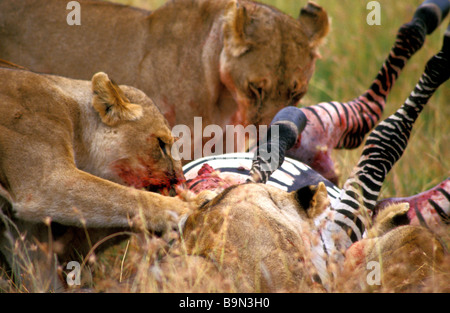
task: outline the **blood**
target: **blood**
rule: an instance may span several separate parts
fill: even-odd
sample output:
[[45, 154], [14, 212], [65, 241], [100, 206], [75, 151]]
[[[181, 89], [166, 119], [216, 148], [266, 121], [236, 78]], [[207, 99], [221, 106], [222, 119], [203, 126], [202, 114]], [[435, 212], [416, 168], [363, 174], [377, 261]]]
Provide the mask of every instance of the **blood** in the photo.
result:
[[139, 159], [139, 166], [131, 166], [128, 160], [120, 160], [113, 165], [113, 170], [121, 179], [125, 185], [133, 187], [137, 189], [144, 189], [148, 191], [157, 192], [166, 195], [172, 194], [176, 185], [184, 184], [185, 180], [182, 173], [170, 173], [166, 171], [162, 171], [152, 164], [141, 159]]
[[313, 168], [323, 176], [325, 177], [333, 183], [337, 185], [339, 180], [339, 177], [334, 168], [334, 164], [328, 151], [329, 150], [323, 151], [318, 150], [313, 159], [311, 166]]
[[[413, 196], [407, 197], [390, 198], [379, 201], [374, 211], [377, 212], [388, 205], [396, 203], [400, 203], [405, 202], [409, 203], [410, 208], [407, 214], [411, 224], [420, 224], [420, 218], [424, 218], [426, 223], [430, 223], [430, 219], [434, 216], [438, 221], [440, 219], [436, 210], [429, 201], [433, 201], [439, 204], [444, 203], [444, 206], [448, 206], [448, 201], [440, 190], [449, 191], [450, 180], [447, 179], [442, 182], [436, 186], [428, 190]], [[420, 214], [419, 213], [420, 217], [417, 216], [417, 210]]]
[[345, 254], [346, 259], [350, 259], [352, 261], [346, 263], [345, 266], [350, 269], [353, 269], [357, 267], [362, 264], [365, 259], [365, 253], [364, 251], [366, 240], [361, 240], [363, 241], [356, 242], [351, 245], [347, 250]]
[[187, 188], [197, 194], [205, 190], [212, 190], [216, 191], [225, 189], [235, 184], [231, 182], [226, 180], [219, 176], [220, 171], [215, 171], [209, 164], [205, 163], [198, 172], [198, 176], [185, 182], [187, 187]]
[[299, 134], [297, 138], [296, 142], [292, 148], [290, 149], [299, 149], [301, 145], [301, 134]]
[[232, 115], [229, 121], [230, 125], [241, 125], [245, 127], [250, 124], [248, 117], [248, 112], [250, 105], [250, 101], [246, 97], [239, 93], [238, 89], [229, 71], [221, 71], [220, 72], [220, 77], [221, 81], [226, 87], [232, 96], [238, 107], [236, 111]]

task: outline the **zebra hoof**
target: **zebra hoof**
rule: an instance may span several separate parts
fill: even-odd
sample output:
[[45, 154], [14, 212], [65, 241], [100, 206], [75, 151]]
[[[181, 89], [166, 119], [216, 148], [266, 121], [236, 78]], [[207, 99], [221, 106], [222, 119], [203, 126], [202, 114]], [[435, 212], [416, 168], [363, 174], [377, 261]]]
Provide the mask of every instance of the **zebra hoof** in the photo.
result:
[[419, 19], [425, 23], [426, 27], [426, 31], [428, 35], [432, 33], [440, 24], [444, 20], [447, 15], [449, 11], [450, 5], [450, 0], [426, 0], [418, 7], [413, 17]]

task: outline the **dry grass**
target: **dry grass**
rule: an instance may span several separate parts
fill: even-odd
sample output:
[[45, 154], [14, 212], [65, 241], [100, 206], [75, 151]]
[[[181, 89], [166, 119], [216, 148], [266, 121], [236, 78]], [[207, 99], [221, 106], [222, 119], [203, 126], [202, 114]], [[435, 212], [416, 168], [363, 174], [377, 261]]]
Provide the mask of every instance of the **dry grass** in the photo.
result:
[[[173, 248], [164, 240], [139, 233], [120, 245], [108, 250], [97, 258], [94, 258], [89, 270], [93, 275], [83, 274], [84, 279], [82, 287], [94, 292], [162, 292], [167, 293], [228, 292], [259, 292], [261, 288], [261, 278], [255, 278], [262, 273], [257, 269], [253, 272], [236, 272], [225, 267], [222, 261], [207, 262], [203, 257], [188, 255], [179, 247]], [[367, 283], [367, 278], [371, 271], [364, 263], [350, 270], [345, 270], [331, 285], [329, 292], [432, 292], [445, 293], [450, 292], [450, 255], [446, 254], [443, 258], [435, 253], [436, 247], [429, 248], [430, 242], [429, 236], [425, 236], [420, 245], [381, 253], [375, 258], [381, 265], [380, 285], [371, 285]], [[327, 292], [322, 286], [309, 284], [308, 276], [293, 287], [277, 289], [276, 292]], [[229, 251], [224, 256], [231, 263], [243, 262]], [[284, 267], [288, 276], [294, 269], [281, 263], [279, 267]], [[329, 271], [336, 272], [337, 264], [328, 264]], [[299, 263], [302, 271], [308, 274], [308, 270], [303, 264]], [[249, 280], [255, 279], [255, 285], [249, 285]], [[75, 292], [81, 291], [78, 287], [71, 290]], [[449, 237], [448, 230], [445, 235], [448, 241]]]
[[[174, 245], [173, 239], [177, 239], [177, 235], [171, 233], [164, 238], [158, 238], [145, 233], [132, 234], [129, 239], [97, 255], [94, 250], [88, 257], [77, 260], [80, 264], [84, 263], [81, 274], [81, 285], [68, 288], [67, 292], [106, 292], [133, 293], [137, 292], [164, 293], [195, 293], [199, 292], [210, 293], [259, 292], [264, 284], [278, 278], [265, 273], [258, 268], [242, 272], [241, 267], [234, 266], [230, 269], [226, 264], [242, 264], [242, 260], [230, 249], [224, 235], [222, 244], [219, 240], [214, 250], [226, 245], [228, 249], [221, 254], [226, 262], [219, 258], [214, 261], [207, 261], [202, 256], [188, 255], [185, 251], [183, 245]], [[440, 256], [428, 237], [424, 237], [418, 246], [409, 247], [407, 242], [405, 248], [390, 250], [382, 254], [376, 254], [375, 258], [382, 266], [381, 285], [371, 285], [367, 283], [367, 278], [371, 271], [364, 263], [342, 273], [331, 285], [329, 292], [432, 292], [446, 293], [450, 291], [450, 255]], [[15, 251], [15, 258], [22, 263], [22, 277], [27, 285], [12, 282], [7, 273], [0, 273], [0, 292], [40, 292], [51, 289], [49, 281], [40, 268], [28, 260], [29, 252], [19, 248]], [[319, 284], [311, 284], [309, 280], [311, 269], [301, 261], [296, 268], [282, 262], [279, 266], [288, 278], [294, 271], [307, 274], [296, 285], [273, 290], [277, 292], [327, 292]], [[447, 228], [441, 232], [441, 239], [450, 242], [450, 233]], [[337, 264], [328, 264], [328, 272], [336, 272]], [[279, 250], [280, 259], [293, 257], [291, 255], [282, 256], [287, 252]], [[297, 255], [298, 259], [308, 259], [308, 255]], [[67, 273], [71, 271], [60, 267], [58, 271]], [[310, 236], [307, 232], [303, 236]]]
[[[335, 1], [315, 0], [326, 8], [332, 20], [332, 29], [321, 52], [322, 58], [317, 64], [316, 72], [311, 82], [309, 91], [301, 103], [308, 105], [331, 100], [346, 101], [358, 95], [369, 86], [393, 43], [398, 27], [409, 20], [421, 0], [397, 1], [379, 0], [382, 10], [381, 26], [369, 26], [365, 21], [368, 12], [365, 7], [366, 2], [349, 0]], [[146, 234], [130, 236], [130, 239], [100, 255], [91, 257], [89, 270], [93, 275], [83, 275], [83, 285], [96, 291], [145, 292], [234, 292], [238, 287], [231, 281], [217, 274], [209, 275], [211, 269], [202, 262], [188, 257], [181, 251], [176, 259], [172, 257], [161, 263], [169, 247], [166, 240], [154, 238]], [[450, 146], [450, 108], [448, 104], [450, 90], [448, 81], [433, 97], [415, 126], [407, 151], [386, 179], [382, 192], [382, 197], [412, 195], [430, 188], [449, 176]], [[427, 60], [440, 49], [445, 28], [441, 26], [428, 38], [424, 47], [412, 58], [396, 84], [388, 100], [385, 116], [396, 110], [408, 96], [420, 76]], [[403, 254], [398, 256], [397, 267], [393, 269], [400, 275], [399, 286], [365, 290], [370, 291], [450, 292], [450, 257], [446, 256], [440, 266], [429, 268], [428, 274], [420, 278], [418, 283], [411, 285], [408, 281], [409, 269], [403, 266], [411, 255]], [[347, 176], [358, 160], [361, 149], [350, 151], [336, 151], [335, 156], [343, 177]], [[307, 1], [281, 0], [265, 0], [264, 2], [275, 6], [296, 17], [300, 9]], [[335, 285], [331, 291], [335, 292], [361, 291], [361, 278], [356, 272], [344, 278], [345, 284]], [[164, 0], [116, 0], [122, 3], [153, 9], [165, 2]], [[11, 284], [5, 274], [0, 273], [0, 291], [17, 292], [30, 291]], [[446, 229], [441, 235], [448, 245], [450, 234]], [[165, 277], [160, 270], [162, 266], [170, 269]], [[297, 292], [309, 292], [312, 290], [298, 286]], [[448, 18], [443, 24], [447, 26]]]

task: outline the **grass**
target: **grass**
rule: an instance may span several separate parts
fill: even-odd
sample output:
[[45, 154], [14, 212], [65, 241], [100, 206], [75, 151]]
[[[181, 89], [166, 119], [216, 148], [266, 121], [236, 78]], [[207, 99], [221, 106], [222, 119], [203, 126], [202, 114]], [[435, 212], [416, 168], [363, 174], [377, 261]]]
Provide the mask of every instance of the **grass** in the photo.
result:
[[[344, 0], [338, 1], [315, 0], [327, 10], [332, 22], [331, 30], [325, 43], [321, 49], [322, 58], [317, 62], [316, 71], [307, 94], [302, 101], [303, 106], [331, 100], [344, 101], [349, 100], [362, 93], [371, 84], [394, 41], [397, 29], [411, 18], [415, 9], [421, 2], [417, 0], [405, 1], [378, 0], [381, 6], [381, 25], [370, 26], [365, 22], [368, 12], [365, 1]], [[203, 276], [207, 271], [194, 266], [182, 273], [177, 271], [176, 262], [172, 263], [172, 276], [179, 279], [170, 284], [164, 284], [161, 279], [155, 279], [155, 268], [150, 266], [151, 262], [157, 262], [168, 248], [166, 241], [150, 237], [146, 234], [138, 234], [120, 245], [95, 258], [96, 262], [91, 265], [94, 275], [84, 286], [95, 286], [95, 291], [144, 291], [148, 292], [201, 291], [236, 291], [231, 283], [224, 278]], [[450, 94], [449, 81], [441, 87], [428, 104], [415, 126], [406, 152], [387, 177], [383, 187], [381, 197], [404, 196], [412, 195], [431, 188], [449, 176], [450, 160], [450, 108], [448, 101]], [[440, 49], [445, 28], [448, 23], [448, 17], [440, 27], [427, 39], [424, 47], [412, 58], [399, 78], [388, 99], [384, 116], [386, 117], [393, 112], [401, 105], [414, 87], [422, 72], [426, 61]], [[359, 161], [360, 149], [335, 151], [334, 156], [344, 178], [348, 175], [353, 167]], [[262, 2], [272, 5], [295, 18], [306, 1], [288, 0], [262, 0]], [[440, 270], [424, 290], [433, 291], [443, 291], [448, 287], [450, 268], [448, 258], [446, 267]], [[163, 4], [165, 0], [115, 0], [120, 3], [137, 6], [152, 10]], [[4, 284], [0, 278], [0, 288], [4, 291], [25, 291]], [[333, 291], [349, 291], [337, 288]]]

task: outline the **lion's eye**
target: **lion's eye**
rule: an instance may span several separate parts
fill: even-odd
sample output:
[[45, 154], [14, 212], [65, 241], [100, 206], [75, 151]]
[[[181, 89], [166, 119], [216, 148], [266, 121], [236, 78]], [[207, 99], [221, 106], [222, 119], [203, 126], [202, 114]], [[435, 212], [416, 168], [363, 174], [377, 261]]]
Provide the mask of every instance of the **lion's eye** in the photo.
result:
[[289, 96], [290, 98], [290, 104], [292, 105], [296, 105], [304, 95], [306, 93], [307, 89], [306, 87], [299, 86], [299, 85], [296, 80], [294, 83], [293, 90], [292, 88]]
[[304, 96], [305, 92], [301, 91], [302, 92], [296, 92], [292, 94], [291, 94], [290, 98], [292, 103], [295, 104]]
[[264, 97], [264, 89], [256, 84], [254, 83], [249, 83], [248, 87], [251, 94], [257, 98], [257, 99], [262, 100]]
[[167, 147], [166, 143], [159, 138], [158, 137], [158, 141], [161, 151], [162, 149], [163, 154], [167, 155], [166, 145]]

